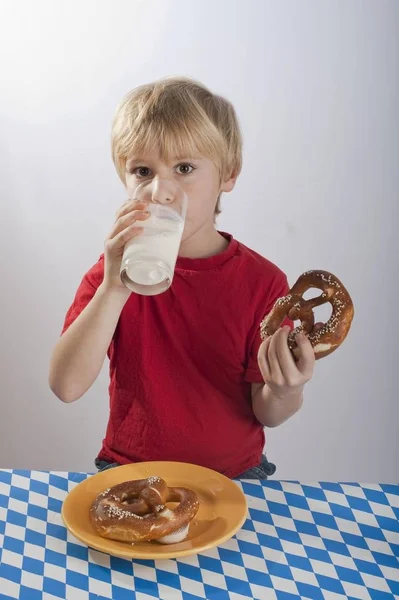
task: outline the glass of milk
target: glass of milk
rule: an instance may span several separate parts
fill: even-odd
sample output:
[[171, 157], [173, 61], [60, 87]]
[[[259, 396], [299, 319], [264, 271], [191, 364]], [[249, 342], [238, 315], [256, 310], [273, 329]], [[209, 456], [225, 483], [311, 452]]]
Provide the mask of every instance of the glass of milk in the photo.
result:
[[139, 202], [146, 202], [150, 217], [145, 221], [137, 221], [137, 226], [143, 228], [143, 232], [128, 242], [125, 247], [121, 263], [120, 277], [126, 287], [136, 293], [149, 296], [158, 294], [167, 290], [171, 285], [185, 222], [188, 201], [187, 196], [180, 186], [173, 181], [155, 179], [142, 182], [132, 193], [131, 197]]

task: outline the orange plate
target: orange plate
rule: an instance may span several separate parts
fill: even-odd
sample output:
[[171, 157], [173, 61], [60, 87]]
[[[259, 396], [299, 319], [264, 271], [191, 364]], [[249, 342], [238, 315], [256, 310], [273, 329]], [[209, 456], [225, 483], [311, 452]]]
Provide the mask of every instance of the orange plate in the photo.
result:
[[[66, 526], [75, 537], [90, 547], [112, 555], [124, 558], [155, 559], [167, 559], [196, 554], [223, 543], [230, 538], [242, 527], [247, 515], [247, 504], [245, 496], [235, 482], [212, 470], [194, 465], [176, 462], [144, 462], [109, 469], [90, 477], [76, 486], [67, 496], [62, 506], [62, 517]], [[151, 476], [158, 476], [164, 479], [170, 487], [186, 487], [196, 491], [200, 504], [199, 511], [191, 523], [188, 537], [182, 543], [164, 545], [154, 542], [137, 543], [133, 545], [104, 538], [98, 535], [89, 518], [89, 508], [99, 493], [108, 488], [125, 481], [147, 478]]]

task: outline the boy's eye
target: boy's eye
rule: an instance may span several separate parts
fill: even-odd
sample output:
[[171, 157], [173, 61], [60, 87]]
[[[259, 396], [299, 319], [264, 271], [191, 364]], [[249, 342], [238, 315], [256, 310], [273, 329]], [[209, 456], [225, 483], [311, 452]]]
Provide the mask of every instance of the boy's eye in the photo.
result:
[[147, 167], [136, 167], [138, 168], [134, 169], [133, 173], [139, 177], [140, 177], [144, 178], [149, 176], [150, 174], [150, 169]]
[[[148, 167], [143, 166], [137, 167], [132, 170], [132, 172], [136, 177], [141, 178], [146, 178], [151, 176], [151, 171]], [[176, 172], [181, 175], [188, 175], [192, 173], [195, 169], [193, 165], [186, 163], [181, 163], [176, 168]]]
[[187, 175], [193, 172], [194, 168], [192, 165], [184, 163], [177, 166], [177, 172], [183, 175]]

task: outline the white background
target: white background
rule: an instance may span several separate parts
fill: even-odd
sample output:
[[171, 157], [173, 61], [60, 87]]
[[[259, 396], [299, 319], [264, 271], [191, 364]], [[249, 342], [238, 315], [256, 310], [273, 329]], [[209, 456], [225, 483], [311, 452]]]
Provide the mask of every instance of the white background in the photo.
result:
[[1, 311], [0, 382], [2, 411], [0, 421], [0, 467], [81, 470], [91, 470], [105, 430], [108, 412], [107, 366], [87, 396], [72, 405], [62, 405], [47, 388], [48, 361], [67, 310], [83, 273], [97, 260], [106, 234], [125, 195], [110, 159], [109, 135], [112, 116], [121, 97], [133, 87], [166, 75], [191, 75], [230, 99], [237, 109], [245, 139], [244, 170], [235, 191], [223, 199], [224, 210], [218, 225], [281, 266], [292, 283], [305, 269], [322, 268], [337, 274], [350, 290], [357, 310], [350, 337], [336, 353], [318, 363], [314, 379], [309, 385], [303, 410], [285, 425], [268, 433], [268, 458], [278, 463], [278, 477], [304, 480], [397, 481], [399, 404], [397, 391], [398, 353], [398, 275], [399, 41], [399, 3], [394, 0], [269, 1], [265, 0], [84, 0], [0, 0], [0, 241]]

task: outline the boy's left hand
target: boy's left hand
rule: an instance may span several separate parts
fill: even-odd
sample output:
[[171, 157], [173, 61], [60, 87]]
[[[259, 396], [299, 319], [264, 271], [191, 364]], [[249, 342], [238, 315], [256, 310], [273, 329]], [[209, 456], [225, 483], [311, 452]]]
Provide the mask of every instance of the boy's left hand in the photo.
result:
[[[287, 399], [293, 396], [297, 396], [302, 393], [304, 385], [312, 378], [315, 362], [315, 357], [313, 348], [309, 340], [305, 334], [297, 334], [296, 339], [300, 352], [300, 357], [296, 361], [290, 350], [288, 344], [288, 335], [291, 331], [289, 326], [284, 326], [271, 336], [266, 339], [260, 346], [258, 354], [258, 363], [265, 383], [270, 389], [274, 396], [283, 399]], [[317, 323], [315, 327], [317, 329], [321, 327], [323, 323]]]

